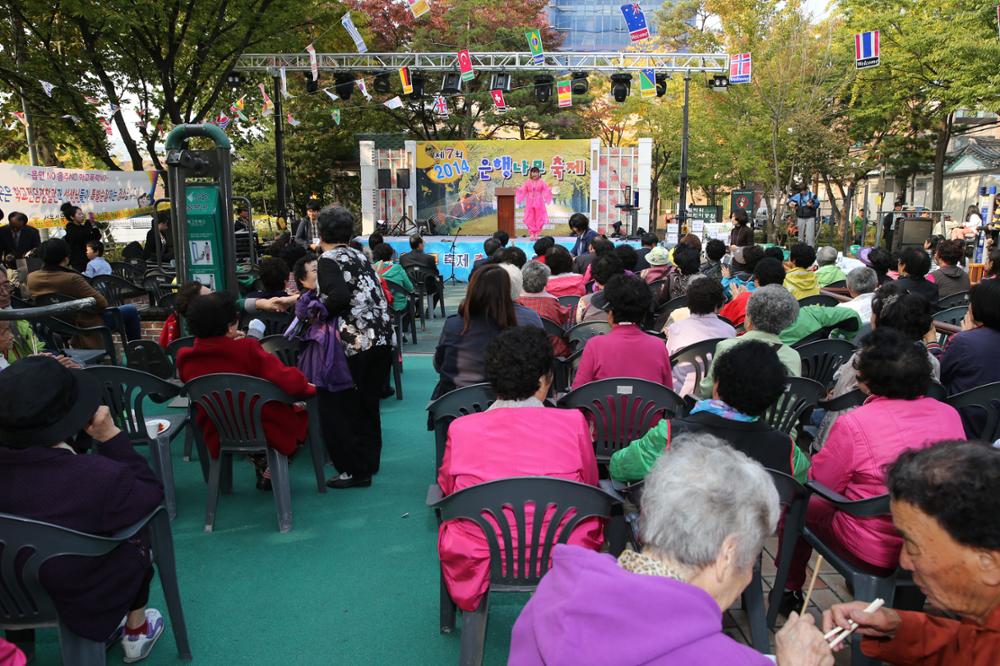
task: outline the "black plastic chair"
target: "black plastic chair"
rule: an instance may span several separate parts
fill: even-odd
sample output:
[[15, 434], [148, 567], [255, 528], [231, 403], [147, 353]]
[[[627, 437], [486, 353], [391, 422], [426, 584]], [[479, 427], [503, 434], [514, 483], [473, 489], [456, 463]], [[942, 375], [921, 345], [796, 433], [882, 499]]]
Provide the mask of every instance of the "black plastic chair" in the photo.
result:
[[[434, 298], [439, 295], [442, 319], [446, 317], [443, 294], [443, 281], [440, 275], [436, 275], [418, 266], [405, 267], [405, 271], [413, 284], [416, 292], [421, 296], [421, 302], [418, 308], [422, 322], [426, 318], [434, 319]], [[426, 298], [426, 312], [423, 303]]]
[[965, 317], [968, 310], [968, 305], [964, 304], [945, 309], [941, 309], [933, 314], [932, 319], [936, 321], [940, 321], [957, 326], [961, 325]]
[[545, 317], [540, 317], [543, 327], [543, 329], [548, 335], [560, 338], [564, 338], [566, 334], [566, 329], [561, 326], [556, 322]]
[[948, 295], [948, 296], [941, 298], [937, 302], [937, 306], [940, 310], [944, 310], [968, 304], [969, 295], [969, 291], [963, 291]]
[[[766, 629], [773, 629], [777, 620], [781, 597], [788, 575], [795, 546], [804, 526], [810, 493], [804, 486], [788, 475], [772, 469], [768, 469], [779, 495], [779, 501], [783, 511], [783, 529], [779, 535], [778, 561], [776, 565], [776, 577], [769, 596], [767, 613], [764, 617]], [[755, 579], [751, 585], [759, 584], [757, 571], [755, 571]], [[759, 615], [751, 619], [752, 631], [755, 619], [759, 620]]]
[[685, 411], [685, 404], [682, 398], [669, 388], [643, 379], [623, 377], [595, 381], [573, 389], [559, 400], [558, 407], [580, 409], [592, 419], [595, 433], [594, 447], [598, 462], [607, 463], [613, 454], [644, 434], [661, 419], [682, 415]]
[[838, 412], [852, 409], [863, 404], [868, 396], [860, 389], [854, 389], [854, 390], [831, 399], [818, 401], [817, 407], [825, 410], [829, 412]]
[[583, 351], [584, 350], [580, 349], [572, 353], [567, 357], [558, 357], [554, 358], [553, 372], [554, 378], [552, 388], [552, 392], [556, 394], [560, 394], [569, 390], [572, 385]]
[[832, 296], [825, 294], [820, 294], [816, 295], [808, 296], [798, 300], [799, 308], [811, 305], [817, 305], [829, 307], [833, 307], [839, 305], [840, 301]]
[[[482, 530], [490, 551], [490, 584], [477, 609], [463, 614], [460, 664], [476, 665], [482, 664], [489, 608], [489, 598], [492, 593], [533, 591], [551, 566], [552, 550], [556, 544], [565, 544], [576, 527], [587, 518], [610, 518], [617, 503], [616, 498], [597, 487], [561, 479], [542, 477], [514, 477], [471, 486], [431, 504], [441, 521], [462, 520], [475, 522]], [[440, 633], [450, 633], [455, 627], [456, 608], [447, 591], [442, 573], [440, 585]], [[545, 521], [537, 519], [543, 513], [548, 520], [547, 528], [542, 531]], [[528, 521], [527, 507], [533, 511], [535, 519]]]
[[671, 355], [670, 362], [675, 371], [679, 369], [688, 371], [688, 377], [693, 373], [695, 380], [693, 385], [696, 391], [703, 378], [708, 374], [716, 347], [722, 338], [704, 340], [683, 348]]
[[[110, 306], [118, 307], [127, 304], [129, 299], [145, 296], [151, 302], [149, 293], [126, 279], [115, 275], [98, 275], [91, 279], [91, 285], [104, 296]], [[140, 305], [135, 305], [140, 310], [145, 309], [149, 305]]]
[[565, 295], [559, 297], [557, 299], [562, 306], [569, 308], [572, 312], [576, 311], [579, 301], [581, 297], [576, 295]]
[[772, 427], [786, 434], [791, 435], [799, 420], [806, 412], [816, 406], [820, 399], [826, 395], [826, 388], [817, 381], [802, 377], [788, 377], [785, 391], [771, 407], [764, 413], [764, 420]]
[[264, 332], [262, 337], [284, 334], [292, 322], [294, 315], [292, 312], [258, 312], [242, 314], [240, 329], [246, 329], [251, 320], [257, 319], [264, 324]]
[[[279, 532], [289, 532], [292, 528], [292, 514], [287, 457], [268, 445], [262, 422], [262, 411], [265, 403], [278, 402], [290, 405], [299, 401], [264, 379], [240, 374], [220, 373], [202, 376], [187, 382], [183, 389], [190, 399], [190, 417], [201, 457], [208, 457], [203, 434], [195, 419], [196, 408], [203, 410], [219, 434], [219, 457], [210, 459], [205, 524], [205, 532], [213, 532], [220, 489], [229, 492], [232, 476], [232, 458], [234, 454], [266, 453], [270, 471], [277, 514]], [[326, 492], [323, 466], [324, 459], [315, 403], [311, 404], [309, 411], [309, 426], [306, 445], [310, 448], [319, 492]], [[221, 478], [225, 467], [225, 479]]]
[[172, 520], [176, 515], [176, 496], [173, 477], [173, 468], [170, 453], [170, 442], [184, 427], [187, 421], [187, 415], [183, 413], [160, 416], [169, 422], [169, 428], [151, 437], [147, 429], [144, 407], [147, 399], [157, 403], [164, 403], [180, 394], [180, 386], [146, 372], [125, 367], [109, 366], [92, 366], [85, 371], [99, 382], [102, 392], [102, 404], [108, 407], [116, 426], [126, 434], [133, 445], [148, 445], [151, 450], [152, 467], [164, 487], [166, 507]]
[[301, 343], [296, 340], [292, 340], [280, 334], [268, 335], [260, 340], [261, 347], [266, 351], [278, 357], [284, 365], [291, 367], [297, 367], [298, 358], [301, 351]]
[[835, 372], [853, 355], [855, 348], [852, 343], [844, 340], [828, 339], [811, 342], [796, 347], [802, 362], [802, 376], [816, 381], [828, 389], [832, 386]]
[[847, 288], [846, 278], [845, 280], [839, 280], [828, 284], [823, 287], [825, 289], [842, 289]]
[[992, 443], [1000, 439], [1000, 382], [994, 382], [958, 393], [949, 397], [943, 401], [960, 411], [967, 436], [971, 439], [976, 439]]
[[176, 339], [169, 343], [166, 349], [166, 353], [172, 364], [176, 368], [177, 354], [180, 349], [188, 347], [193, 347], [195, 339], [193, 336], [187, 336]]
[[[114, 366], [118, 364], [118, 357], [111, 329], [106, 326], [79, 327], [55, 317], [44, 317], [32, 321], [32, 327], [38, 336], [45, 341], [47, 346], [51, 346], [53, 351], [69, 356], [82, 365], [89, 365], [101, 362], [106, 356]], [[103, 349], [92, 349], [74, 348], [67, 341], [78, 335], [95, 335], [100, 335], [103, 343]]]
[[564, 335], [573, 351], [581, 350], [589, 339], [596, 336], [605, 334], [611, 331], [611, 326], [608, 322], [593, 321], [578, 324], [569, 329]]
[[158, 343], [148, 340], [134, 340], [127, 343], [124, 350], [126, 361], [126, 367], [149, 373], [162, 379], [171, 379], [174, 374], [174, 368], [164, 349], [160, 347]]
[[142, 278], [141, 284], [142, 288], [149, 294], [150, 300], [150, 304], [155, 307], [161, 307], [161, 299], [165, 294], [177, 291], [178, 285], [171, 284], [173, 276], [157, 273], [151, 273]]
[[104, 556], [148, 527], [153, 554], [167, 606], [170, 623], [180, 658], [189, 662], [192, 658], [178, 583], [172, 535], [168, 516], [161, 505], [136, 524], [110, 537], [95, 536], [52, 524], [7, 514], [0, 514], [0, 548], [4, 556], [0, 560], [0, 629], [17, 630], [58, 627], [63, 664], [90, 666], [106, 663], [106, 643], [82, 638], [62, 624], [51, 597], [39, 580], [40, 569], [50, 559], [66, 556], [97, 558]]
[[489, 383], [481, 383], [453, 390], [441, 396], [429, 404], [427, 408], [435, 435], [436, 456], [435, 473], [435, 479], [442, 462], [446, 444], [448, 427], [453, 420], [465, 415], [484, 411], [497, 399]]

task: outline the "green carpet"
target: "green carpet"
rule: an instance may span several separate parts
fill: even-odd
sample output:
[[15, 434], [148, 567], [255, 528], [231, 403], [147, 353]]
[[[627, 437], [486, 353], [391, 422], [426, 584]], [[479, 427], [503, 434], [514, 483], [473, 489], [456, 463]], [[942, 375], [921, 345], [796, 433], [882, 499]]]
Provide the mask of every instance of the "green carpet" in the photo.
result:
[[[251, 464], [236, 463], [233, 495], [220, 497], [214, 534], [203, 533], [205, 488], [197, 461], [182, 461], [182, 437], [175, 441], [173, 455], [179, 513], [173, 525], [181, 591], [194, 661], [205, 664], [453, 664], [458, 662], [461, 620], [453, 635], [439, 634], [436, 526], [432, 512], [424, 506], [427, 488], [434, 478], [433, 434], [426, 430], [426, 401], [437, 378], [428, 355], [405, 357], [404, 401], [382, 401], [384, 445], [381, 469], [371, 488], [317, 493], [309, 456], [301, 454], [291, 467], [294, 528], [289, 534], [278, 534], [272, 495], [255, 489]], [[524, 600], [500, 595], [492, 600], [486, 651], [486, 664], [506, 663], [510, 631]], [[166, 631], [147, 660], [148, 664], [179, 664], [168, 618]], [[40, 631], [37, 664], [59, 664], [58, 641], [55, 630]], [[158, 578], [153, 583], [150, 605], [166, 613]], [[109, 653], [109, 663], [119, 663], [122, 653], [117, 646]]]

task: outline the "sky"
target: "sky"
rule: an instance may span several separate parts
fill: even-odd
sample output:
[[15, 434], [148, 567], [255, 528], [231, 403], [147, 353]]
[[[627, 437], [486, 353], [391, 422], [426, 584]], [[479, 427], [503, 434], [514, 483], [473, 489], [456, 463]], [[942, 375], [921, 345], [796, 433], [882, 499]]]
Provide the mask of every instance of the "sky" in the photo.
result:
[[829, 13], [828, 4], [835, 4], [835, 0], [805, 0], [804, 7], [816, 18], [821, 18], [826, 16]]

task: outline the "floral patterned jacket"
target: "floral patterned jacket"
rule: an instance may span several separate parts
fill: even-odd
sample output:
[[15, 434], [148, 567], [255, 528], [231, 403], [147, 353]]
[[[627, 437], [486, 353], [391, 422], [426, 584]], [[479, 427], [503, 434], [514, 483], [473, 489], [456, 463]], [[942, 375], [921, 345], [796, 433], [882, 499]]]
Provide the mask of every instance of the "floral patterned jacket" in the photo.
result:
[[331, 315], [340, 316], [339, 330], [345, 353], [349, 357], [378, 346], [393, 346], [393, 329], [389, 312], [389, 305], [382, 290], [379, 279], [364, 254], [348, 246], [339, 246], [322, 253], [317, 266], [319, 291], [325, 296], [327, 307]]

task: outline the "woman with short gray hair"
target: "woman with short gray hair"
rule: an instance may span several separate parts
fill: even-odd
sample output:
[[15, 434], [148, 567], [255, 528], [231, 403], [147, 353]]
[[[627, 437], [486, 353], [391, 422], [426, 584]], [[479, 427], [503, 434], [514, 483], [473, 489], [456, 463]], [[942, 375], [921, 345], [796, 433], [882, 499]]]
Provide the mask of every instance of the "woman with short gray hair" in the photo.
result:
[[[642, 552], [627, 550], [618, 558], [574, 546], [556, 545], [552, 565], [513, 628], [509, 664], [520, 666], [551, 663], [682, 664], [695, 666], [735, 663], [763, 666], [774, 662], [723, 634], [721, 612], [735, 602], [752, 579], [754, 566], [766, 538], [775, 530], [779, 513], [779, 497], [770, 476], [761, 465], [712, 436], [703, 434], [677, 438], [646, 478], [641, 518]], [[776, 637], [778, 665], [833, 665], [833, 655], [811, 616], [792, 616]], [[639, 613], [622, 613], [622, 608], [641, 609]]]
[[[540, 318], [547, 319], [565, 330], [572, 322], [573, 310], [560, 304], [557, 298], [545, 290], [552, 270], [544, 263], [532, 260], [528, 262], [521, 268], [522, 292], [516, 299], [517, 303], [536, 312]], [[563, 337], [554, 335], [549, 336], [556, 357], [566, 357], [571, 354], [571, 350]]]

